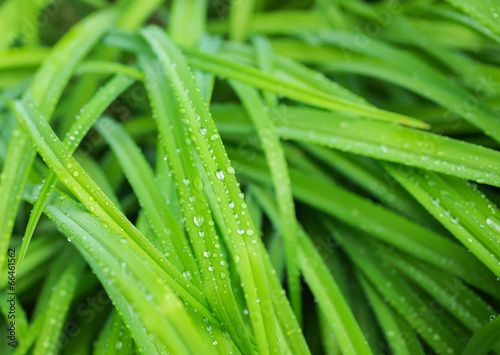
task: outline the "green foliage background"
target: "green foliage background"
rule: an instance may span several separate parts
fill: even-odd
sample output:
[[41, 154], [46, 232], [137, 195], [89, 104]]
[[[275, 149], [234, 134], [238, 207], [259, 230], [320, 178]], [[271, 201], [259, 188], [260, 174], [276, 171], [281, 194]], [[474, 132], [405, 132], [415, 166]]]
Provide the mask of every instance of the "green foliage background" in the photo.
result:
[[[7, 330], [2, 335], [0, 354], [372, 354], [500, 354], [500, 209], [500, 115], [500, 3], [489, 0], [405, 1], [309, 0], [117, 0], [5, 0], [0, 2], [0, 255], [1, 330], [10, 327], [8, 298], [16, 291], [16, 347], [10, 347]], [[9, 284], [8, 270], [16, 267], [16, 285]], [[15, 263], [7, 254], [15, 248]]]

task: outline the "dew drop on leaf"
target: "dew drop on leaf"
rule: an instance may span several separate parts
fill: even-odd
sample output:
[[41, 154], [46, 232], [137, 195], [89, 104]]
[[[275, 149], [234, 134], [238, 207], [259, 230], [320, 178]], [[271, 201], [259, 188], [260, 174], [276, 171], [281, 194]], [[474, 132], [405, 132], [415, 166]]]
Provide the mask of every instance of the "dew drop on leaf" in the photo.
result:
[[225, 174], [223, 170], [221, 169], [220, 169], [216, 171], [216, 176], [219, 180], [223, 180], [225, 178]]
[[203, 216], [194, 216], [193, 219], [194, 224], [198, 227], [200, 227], [204, 224], [205, 220], [204, 220]]

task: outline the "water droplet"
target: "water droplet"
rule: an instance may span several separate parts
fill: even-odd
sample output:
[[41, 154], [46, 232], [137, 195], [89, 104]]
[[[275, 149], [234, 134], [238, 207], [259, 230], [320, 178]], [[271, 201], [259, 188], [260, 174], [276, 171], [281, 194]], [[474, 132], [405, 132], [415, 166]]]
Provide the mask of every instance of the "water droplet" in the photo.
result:
[[202, 179], [198, 176], [194, 178], [194, 186], [197, 191], [201, 192], [203, 189], [203, 183]]
[[212, 134], [210, 138], [211, 138], [211, 140], [215, 142], [216, 141], [220, 138], [219, 137], [217, 134]]
[[205, 221], [203, 217], [204, 216], [194, 216], [193, 219], [194, 223], [197, 227], [201, 227], [203, 225]]
[[220, 169], [216, 171], [216, 176], [219, 180], [223, 180], [225, 178], [225, 174], [223, 170], [221, 169]]
[[492, 231], [496, 233], [500, 233], [500, 221], [498, 218], [491, 216], [488, 218], [486, 218], [486, 223]]

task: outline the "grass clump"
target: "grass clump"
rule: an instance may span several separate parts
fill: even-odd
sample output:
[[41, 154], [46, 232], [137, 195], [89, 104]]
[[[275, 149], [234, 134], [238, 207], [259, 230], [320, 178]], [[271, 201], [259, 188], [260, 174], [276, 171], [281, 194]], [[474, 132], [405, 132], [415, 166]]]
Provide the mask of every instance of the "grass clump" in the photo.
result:
[[[486, 1], [317, 1], [95, 0], [65, 2], [5, 0], [0, 7], [0, 135], [0, 274], [2, 330], [14, 326], [14, 341], [3, 335], [1, 354], [465, 354], [499, 353], [500, 265], [500, 135], [498, 69], [500, 5]], [[15, 314], [9, 302], [15, 292]], [[7, 271], [15, 269], [15, 284]]]

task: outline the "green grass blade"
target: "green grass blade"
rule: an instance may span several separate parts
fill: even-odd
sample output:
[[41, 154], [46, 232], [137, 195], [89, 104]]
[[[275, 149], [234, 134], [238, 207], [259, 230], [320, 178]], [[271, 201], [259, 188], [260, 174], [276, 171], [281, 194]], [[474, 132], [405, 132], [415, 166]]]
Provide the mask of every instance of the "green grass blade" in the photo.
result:
[[422, 5], [417, 5], [417, 9], [421, 8], [423, 10], [428, 13], [435, 14], [439, 15], [445, 18], [450, 19], [467, 26], [479, 32], [485, 36], [496, 42], [500, 45], [500, 35], [493, 32], [479, 21], [465, 14], [460, 13], [443, 7], [426, 5], [427, 4], [420, 4]]
[[[380, 262], [377, 257], [369, 248], [370, 244], [366, 244], [366, 240], [359, 235], [355, 236], [345, 234], [338, 232], [333, 235], [341, 244], [355, 264], [363, 273], [371, 283], [398, 312], [406, 319], [425, 341], [439, 354], [446, 354], [457, 353], [460, 348], [460, 344], [451, 331], [438, 321], [437, 315], [426, 307], [425, 301], [415, 292], [413, 287], [396, 273], [391, 271], [390, 267]], [[425, 323], [425, 327], [420, 325]]]
[[424, 128], [428, 128], [427, 124], [415, 119], [390, 112], [381, 110], [371, 106], [365, 105], [338, 97], [282, 80], [266, 74], [259, 70], [250, 66], [237, 63], [227, 58], [211, 55], [186, 48], [184, 50], [188, 57], [189, 64], [196, 68], [215, 73], [229, 79], [233, 79], [292, 99], [325, 109], [367, 116], [376, 119], [390, 121], [406, 125]]
[[[274, 120], [278, 134], [283, 138], [317, 144], [383, 160], [390, 161], [456, 176], [495, 186], [500, 186], [500, 168], [497, 163], [500, 155], [497, 151], [454, 139], [423, 131], [362, 119], [349, 118], [304, 108], [295, 108], [287, 107], [289, 114], [285, 123], [278, 119]], [[307, 121], [302, 117], [308, 117]]]
[[380, 247], [381, 254], [403, 274], [422, 288], [430, 297], [438, 302], [466, 328], [472, 331], [477, 331], [486, 322], [493, 311], [493, 308], [487, 304], [477, 295], [473, 291], [449, 274], [434, 269], [428, 265], [401, 255], [386, 248]]
[[[383, 42], [372, 39], [366, 47], [356, 46], [356, 34], [344, 32], [328, 32], [319, 33], [319, 38], [325, 43], [357, 52], [367, 55], [369, 59], [363, 57], [359, 60], [352, 58], [349, 62], [343, 59], [324, 65], [333, 69], [340, 69], [349, 72], [365, 74], [391, 81], [415, 91], [427, 98], [438, 103], [461, 116], [484, 131], [488, 135], [496, 140], [500, 140], [500, 132], [498, 128], [499, 119], [494, 114], [492, 110], [481, 101], [476, 99], [474, 95], [461, 87], [450, 83], [446, 76], [416, 57]], [[463, 102], [474, 98], [477, 103], [473, 109], [469, 109]], [[419, 70], [419, 77], [413, 76], [414, 70]]]
[[[79, 144], [97, 119], [114, 100], [134, 82], [134, 80], [122, 75], [118, 75], [109, 81], [89, 102], [81, 111], [77, 119], [64, 139], [63, 143], [68, 149], [71, 155], [76, 150]], [[27, 225], [17, 263], [17, 269], [19, 270], [34, 232], [39, 219], [43, 212], [43, 208], [54, 186], [57, 181], [57, 177], [54, 172], [50, 172], [46, 179], [34, 206]]]
[[46, 58], [50, 53], [49, 49], [38, 47], [32, 48], [20, 47], [22, 48], [7, 49], [0, 51], [0, 70], [10, 70], [20, 68], [27, 68], [36, 67], [40, 65]]
[[492, 349], [494, 345], [498, 343], [498, 339], [500, 339], [500, 317], [497, 316], [495, 319], [488, 323], [482, 328], [477, 332], [474, 335], [469, 341], [461, 354], [464, 355], [484, 355], [488, 354], [490, 349]]
[[135, 252], [150, 261], [155, 270], [165, 278], [170, 286], [178, 292], [181, 297], [196, 307], [212, 321], [213, 317], [206, 309], [206, 301], [203, 294], [178, 271], [149, 241], [149, 240], [134, 227], [85, 172], [64, 146], [57, 138], [46, 121], [35, 119], [34, 115], [24, 103], [16, 102], [17, 117], [24, 123], [43, 158], [62, 182], [66, 185], [91, 213], [97, 216], [101, 221], [112, 229], [126, 241], [130, 242]]
[[[222, 57], [202, 52], [192, 48], [182, 48], [187, 55], [188, 63], [195, 68], [214, 73], [229, 79], [233, 79], [310, 105], [330, 110], [365, 116], [380, 120], [394, 122], [405, 125], [423, 128], [429, 128], [427, 124], [419, 120], [392, 112], [382, 110], [368, 104], [360, 98], [348, 93], [345, 89], [336, 88], [334, 84], [320, 78], [318, 83], [310, 85], [311, 80], [309, 78], [309, 84], [295, 83], [267, 74], [260, 70], [245, 64], [236, 63], [230, 55]], [[133, 35], [116, 31], [106, 38], [107, 43], [135, 52], [144, 52], [144, 44]], [[303, 79], [307, 70], [299, 66], [301, 70], [296, 74]], [[287, 71], [293, 71], [298, 66], [289, 63]], [[323, 92], [327, 88], [331, 92]]]
[[[77, 65], [90, 50], [110, 26], [114, 14], [106, 11], [93, 15], [82, 21], [70, 30], [67, 34], [54, 48], [51, 53], [37, 73], [25, 95], [25, 99], [30, 101], [40, 111], [40, 115], [44, 120], [51, 117], [56, 103]], [[15, 216], [17, 212], [23, 185], [28, 171], [34, 159], [34, 149], [20, 126], [13, 132], [13, 138], [9, 145], [9, 152], [8, 157], [4, 165], [0, 180], [0, 194], [6, 202], [0, 205], [0, 269], [4, 269], [6, 249], [9, 242]]]
[[78, 281], [81, 276], [86, 265], [83, 259], [74, 252], [62, 254], [62, 261], [53, 265], [55, 269], [51, 272], [59, 273], [64, 270], [51, 290], [50, 298], [44, 311], [43, 320], [34, 350], [34, 354], [56, 354], [58, 350], [58, 345], [59, 337], [53, 334], [59, 335], [63, 328], [63, 323], [69, 309]]
[[364, 276], [360, 275], [359, 278], [366, 294], [376, 314], [379, 323], [384, 333], [384, 335], [393, 353], [404, 355], [423, 355], [424, 352], [418, 339], [413, 333], [413, 330], [407, 325], [405, 320], [391, 309], [384, 301], [371, 284], [366, 279]]
[[474, 186], [465, 181], [460, 179], [442, 176], [432, 173], [416, 170], [409, 174], [399, 171], [396, 166], [387, 164], [386, 169], [441, 223], [468, 249], [494, 273], [500, 278], [500, 244], [497, 236], [500, 231], [500, 223], [497, 216], [500, 212], [496, 206]]
[[[145, 264], [133, 250], [131, 244], [122, 242], [113, 231], [96, 222], [96, 218], [81, 208], [77, 203], [62, 195], [46, 204], [46, 214], [55, 221], [78, 247], [101, 281], [103, 285], [129, 325], [137, 321], [138, 316], [143, 324], [138, 326], [139, 332], [134, 331], [134, 335], [141, 337], [145, 327], [149, 331], [159, 337], [162, 343], [172, 352], [182, 354], [188, 354], [200, 349], [207, 351], [200, 339], [197, 331], [191, 323], [183, 305], [180, 301], [152, 269], [151, 265]], [[29, 199], [33, 199], [33, 190], [26, 193]], [[137, 288], [130, 288], [129, 284], [137, 284]], [[71, 211], [70, 217], [66, 211]], [[147, 339], [145, 344], [151, 343]]]
[[[200, 41], [205, 31], [206, 23], [207, 0], [176, 0], [172, 2], [170, 20], [168, 31], [171, 38], [176, 42], [183, 45], [195, 47]], [[186, 27], [190, 29], [186, 32]]]
[[278, 137], [275, 133], [274, 127], [263, 103], [256, 90], [246, 85], [235, 82], [230, 82], [245, 107], [257, 130], [268, 164], [271, 174], [276, 197], [278, 203], [280, 218], [280, 225], [282, 226], [285, 250], [287, 270], [287, 276], [292, 306], [299, 321], [301, 324], [302, 314], [300, 275], [297, 264], [297, 252], [296, 248], [297, 232], [297, 223], [295, 215], [295, 210], [288, 173], [288, 169], [285, 155]]
[[[210, 185], [203, 168], [198, 163], [184, 125], [176, 108], [177, 104], [171, 87], [163, 74], [153, 74], [152, 70], [159, 65], [156, 61], [151, 62], [146, 58], [141, 58], [141, 62], [147, 73], [147, 81], [148, 87], [165, 149], [167, 161], [170, 166], [178, 193], [180, 204], [191, 244], [198, 262], [203, 283], [203, 289], [214, 312], [223, 323], [240, 351], [247, 353], [254, 351], [249, 338], [239, 314], [237, 304], [230, 286], [230, 281], [227, 277], [228, 272], [215, 226], [214, 220], [219, 224], [217, 213], [210, 209], [212, 203], [204, 187]], [[226, 344], [217, 342], [218, 348]], [[202, 127], [198, 129], [202, 132], [206, 133]], [[177, 108], [182, 112], [182, 107]], [[235, 316], [229, 316], [233, 312]]]
[[230, 0], [229, 27], [229, 36], [231, 40], [240, 42], [245, 40], [248, 34], [249, 29], [252, 16], [256, 6], [256, 0]]
[[135, 79], [139, 81], [143, 81], [143, 74], [139, 71], [130, 66], [114, 62], [108, 61], [90, 60], [82, 61], [75, 71], [75, 75], [85, 76], [89, 74], [122, 74]]
[[133, 343], [129, 331], [126, 327], [117, 311], [112, 311], [104, 328], [100, 336], [98, 344], [94, 352], [95, 355], [103, 355], [107, 354], [114, 355], [131, 355]]
[[[273, 112], [273, 122], [279, 135], [283, 138], [301, 142], [316, 144], [374, 158], [422, 168], [496, 186], [500, 184], [500, 180], [496, 162], [500, 157], [497, 151], [477, 145], [427, 132], [350, 117], [344, 119], [339, 114], [335, 115], [321, 111], [307, 108], [288, 106], [281, 106], [282, 110]], [[242, 109], [236, 105], [214, 105], [212, 109], [215, 120], [223, 133], [233, 133], [246, 134], [254, 132], [250, 120]], [[307, 124], [302, 118], [307, 116]]]
[[[273, 352], [278, 349], [275, 319], [268, 314], [264, 317], [261, 307], [264, 303], [274, 315], [262, 259], [258, 254], [258, 248], [252, 240], [258, 238], [252, 222], [249, 218], [232, 168], [219, 137], [211, 116], [203, 98], [193, 79], [192, 74], [181, 56], [180, 52], [158, 28], [149, 28], [141, 32], [153, 48], [163, 66], [181, 106], [185, 111], [187, 125], [196, 140], [200, 158], [215, 191], [220, 198], [218, 203], [223, 215], [234, 248], [238, 250], [239, 257], [238, 268], [244, 282], [248, 298], [247, 302], [254, 329], [259, 350], [263, 353]], [[232, 208], [233, 212], [229, 213]]]
[[[297, 226], [297, 236], [299, 264], [309, 287], [318, 300], [319, 304], [328, 320], [329, 323], [335, 333], [343, 353], [368, 354], [372, 353], [365, 338], [361, 332], [361, 330], [336, 281], [332, 276], [322, 258], [312, 242], [302, 228], [303, 227]], [[262, 207], [278, 227], [283, 230], [283, 222], [279, 216], [279, 211], [271, 196], [262, 189], [255, 187], [256, 195]]]
[[500, 35], [500, 25], [498, 19], [500, 12], [500, 6], [496, 3], [491, 1], [483, 0], [467, 1], [469, 0], [447, 0], [449, 3], [467, 13], [494, 32], [498, 35]]
[[[166, 154], [163, 159], [167, 160], [170, 171], [174, 172], [173, 177], [184, 221], [194, 253], [199, 265], [200, 273], [192, 275], [203, 279], [202, 290], [207, 294], [207, 300], [216, 316], [226, 325], [226, 329], [240, 350], [246, 353], [254, 351], [240, 315], [227, 276], [228, 272], [217, 233], [213, 217], [217, 222], [217, 213], [210, 211], [210, 198], [204, 195], [204, 186], [210, 185], [198, 166], [187, 136], [176, 108], [177, 103], [173, 95], [173, 91], [163, 73], [155, 73], [154, 69], [158, 67], [158, 62], [146, 57], [140, 57], [140, 61], [146, 73], [146, 83]], [[216, 342], [218, 348], [225, 352], [225, 342]], [[230, 312], [235, 312], [235, 316], [229, 317]]]
[[417, 221], [424, 225], [435, 227], [436, 223], [417, 202], [394, 181], [384, 174], [383, 169], [377, 166], [376, 163], [329, 149], [309, 144], [303, 144], [302, 146], [306, 151], [343, 175], [357, 183], [364, 190], [376, 198], [390, 208], [407, 217]]
[[117, 156], [120, 163], [129, 181], [134, 189], [149, 222], [153, 230], [160, 240], [162, 244], [162, 250], [176, 268], [182, 272], [188, 270], [194, 274], [199, 273], [198, 267], [192, 253], [191, 249], [183, 232], [180, 228], [162, 195], [154, 177], [153, 171], [130, 136], [128, 136], [121, 126], [111, 119], [105, 118], [99, 121], [97, 127]]
[[[301, 201], [377, 238], [419, 259], [430, 263], [436, 267], [447, 271], [465, 280], [472, 285], [490, 294], [496, 294], [491, 288], [499, 288], [500, 286], [494, 281], [495, 277], [477, 259], [456, 243], [434, 232], [428, 230], [360, 196], [327, 182], [316, 179], [293, 169], [289, 169], [294, 196]], [[237, 160], [239, 172], [269, 186], [269, 176], [266, 170], [265, 162], [254, 159], [251, 165], [245, 162], [238, 153], [230, 150], [232, 158]], [[335, 200], [328, 197], [335, 196]]]

